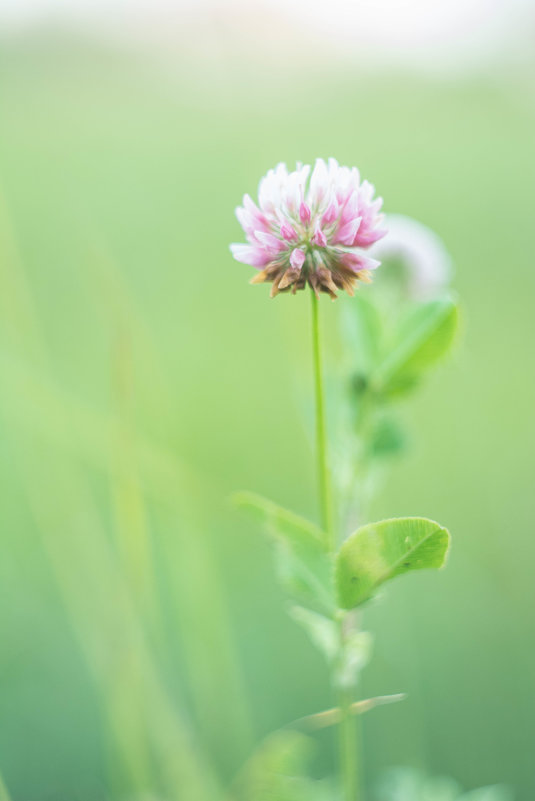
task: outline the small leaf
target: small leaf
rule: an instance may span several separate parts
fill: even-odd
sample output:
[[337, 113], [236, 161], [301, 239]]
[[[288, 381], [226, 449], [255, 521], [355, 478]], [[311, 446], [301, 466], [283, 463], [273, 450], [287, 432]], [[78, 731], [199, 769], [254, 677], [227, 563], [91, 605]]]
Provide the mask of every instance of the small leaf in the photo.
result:
[[336, 558], [335, 578], [340, 605], [346, 609], [351, 609], [363, 603], [371, 597], [380, 585], [396, 576], [415, 570], [430, 568], [439, 568], [444, 565], [449, 548], [450, 538], [449, 532], [437, 523], [428, 519], [415, 517], [386, 520], [364, 526], [351, 535], [342, 546]]
[[248, 761], [233, 784], [229, 798], [233, 801], [325, 801], [333, 799], [332, 788], [324, 782], [312, 780], [305, 775], [306, 766], [313, 752], [313, 742], [307, 737], [299, 732], [288, 730], [281, 730], [270, 735], [261, 744]]
[[410, 768], [392, 768], [387, 770], [379, 786], [379, 801], [458, 801], [460, 789], [456, 782], [451, 779], [442, 777], [430, 779], [420, 772]]
[[234, 502], [240, 507], [249, 509], [259, 516], [277, 545], [277, 564], [279, 578], [291, 596], [312, 607], [331, 612], [335, 608], [334, 593], [332, 583], [332, 560], [326, 548], [324, 533], [310, 521], [254, 493], [243, 492], [234, 496]]
[[290, 615], [306, 632], [313, 643], [323, 654], [328, 662], [332, 662], [337, 654], [339, 646], [339, 627], [335, 621], [320, 614], [299, 606], [295, 606], [290, 609]]
[[459, 801], [512, 801], [513, 795], [510, 789], [503, 785], [495, 785], [477, 789], [462, 795]]
[[343, 301], [340, 318], [341, 324], [341, 334], [343, 343], [347, 346], [347, 357], [352, 365], [357, 365], [367, 373], [377, 361], [379, 344], [382, 337], [382, 327], [381, 318], [377, 309], [369, 300], [360, 295], [352, 299], [350, 303]]
[[398, 454], [406, 448], [406, 439], [403, 431], [398, 423], [394, 420], [390, 418], [382, 418], [377, 421], [371, 432], [370, 443], [369, 447], [373, 457], [378, 458], [390, 457]]
[[345, 640], [342, 648], [340, 652], [340, 657], [334, 677], [334, 685], [341, 689], [349, 689], [355, 686], [358, 682], [360, 673], [370, 660], [372, 652], [373, 640], [372, 636], [369, 632], [363, 631], [354, 631]]
[[245, 491], [234, 494], [233, 501], [239, 508], [246, 508], [258, 514], [261, 520], [271, 526], [293, 545], [297, 547], [320, 544], [324, 541], [325, 537], [321, 529], [313, 523], [291, 511], [286, 509], [255, 493]]
[[385, 394], [400, 394], [410, 390], [414, 386], [419, 375], [438, 361], [447, 353], [453, 341], [458, 322], [458, 308], [453, 300], [446, 298], [418, 305], [403, 322], [396, 337], [397, 344], [377, 368], [375, 379]]

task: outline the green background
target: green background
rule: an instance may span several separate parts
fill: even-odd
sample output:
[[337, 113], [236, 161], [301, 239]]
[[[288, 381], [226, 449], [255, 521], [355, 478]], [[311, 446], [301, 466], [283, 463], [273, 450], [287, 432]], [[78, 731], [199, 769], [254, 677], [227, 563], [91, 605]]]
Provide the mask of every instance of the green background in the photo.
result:
[[[254, 524], [231, 508], [226, 498], [237, 489], [255, 490], [312, 517], [318, 515], [307, 396], [312, 392], [308, 302], [305, 294], [269, 300], [267, 287], [249, 287], [250, 268], [232, 261], [227, 244], [242, 238], [232, 210], [271, 165], [334, 155], [343, 164], [356, 164], [385, 199], [385, 210], [413, 216], [438, 231], [452, 255], [463, 314], [462, 334], [452, 357], [404, 408], [411, 441], [409, 456], [394, 465], [373, 515], [425, 515], [449, 527], [454, 543], [448, 570], [400, 579], [365, 614], [377, 642], [362, 693], [408, 692], [408, 701], [364, 718], [364, 762], [370, 788], [384, 769], [399, 763], [454, 777], [467, 788], [504, 781], [515, 789], [517, 801], [531, 801], [535, 793], [532, 740], [535, 705], [533, 478], [535, 377], [533, 371], [533, 212], [535, 105], [530, 70], [434, 80], [411, 74], [371, 74], [356, 67], [242, 63], [228, 55], [210, 71], [178, 57], [173, 63], [51, 34], [3, 42], [0, 48], [0, 526], [0, 767], [14, 801], [145, 797], [202, 798], [191, 776], [197, 763], [204, 782], [227, 781], [266, 733], [331, 703], [325, 667], [301, 630], [287, 617], [267, 544]], [[327, 369], [336, 366], [339, 306], [322, 297]], [[319, 775], [332, 769], [331, 734], [319, 736], [313, 771]]]

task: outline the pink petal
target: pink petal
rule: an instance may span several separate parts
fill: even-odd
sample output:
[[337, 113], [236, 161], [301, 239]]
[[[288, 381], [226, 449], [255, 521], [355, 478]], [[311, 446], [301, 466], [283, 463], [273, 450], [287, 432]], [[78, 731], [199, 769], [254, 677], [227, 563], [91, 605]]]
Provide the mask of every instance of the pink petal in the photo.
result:
[[300, 219], [303, 224], [309, 224], [311, 217], [311, 211], [308, 205], [304, 201], [300, 203], [299, 214]]
[[290, 258], [290, 262], [291, 266], [295, 269], [301, 269], [303, 264], [305, 260], [305, 253], [302, 249], [296, 248], [292, 251]]
[[252, 219], [250, 214], [242, 207], [238, 207], [235, 211], [238, 220], [244, 231], [249, 238], [253, 235], [255, 228], [259, 227], [258, 223]]
[[340, 224], [344, 225], [351, 220], [359, 216], [358, 209], [358, 194], [355, 190], [347, 198], [343, 208], [340, 220]]
[[380, 265], [379, 261], [366, 256], [360, 253], [344, 252], [339, 257], [340, 261], [355, 272], [362, 270], [372, 270], [376, 268]]
[[333, 200], [328, 207], [324, 213], [321, 221], [322, 225], [328, 225], [332, 223], [337, 217], [339, 212], [339, 208], [336, 200]]
[[361, 222], [362, 217], [358, 217], [349, 221], [338, 230], [333, 240], [334, 243], [338, 243], [346, 245], [352, 245]]
[[298, 236], [292, 225], [289, 222], [285, 221], [280, 225], [280, 232], [283, 237], [288, 241], [297, 240]]
[[322, 202], [327, 192], [329, 184], [329, 177], [326, 163], [323, 159], [319, 158], [316, 162], [314, 169], [311, 176], [310, 184], [309, 201], [312, 205], [317, 206]]
[[[256, 229], [269, 231], [269, 222], [265, 215], [260, 210], [253, 201], [250, 196], [246, 194], [243, 198], [243, 206], [246, 213], [247, 214], [252, 226]], [[238, 210], [236, 210], [236, 214], [238, 214]]]
[[257, 267], [265, 266], [270, 260], [270, 256], [265, 251], [258, 247], [239, 243], [234, 243], [229, 246], [233, 256], [237, 261]]
[[366, 247], [370, 246], [384, 237], [388, 232], [386, 229], [378, 229], [374, 231], [368, 231], [358, 232], [352, 244], [353, 246]]
[[312, 238], [312, 242], [317, 245], [321, 247], [327, 247], [327, 240], [324, 233], [321, 229], [317, 223], [315, 230], [314, 236]]
[[257, 240], [272, 254], [277, 254], [286, 248], [286, 242], [270, 234], [263, 231], [255, 231], [254, 234]]

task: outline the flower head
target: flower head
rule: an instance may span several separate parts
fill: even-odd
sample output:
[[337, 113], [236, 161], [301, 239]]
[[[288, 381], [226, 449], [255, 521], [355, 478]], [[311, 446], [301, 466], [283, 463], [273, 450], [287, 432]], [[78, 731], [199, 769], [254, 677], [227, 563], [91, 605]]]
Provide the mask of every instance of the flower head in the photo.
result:
[[370, 281], [370, 273], [380, 262], [362, 253], [386, 234], [386, 230], [380, 228], [382, 199], [374, 199], [374, 187], [367, 181], [361, 182], [358, 169], [339, 166], [336, 160], [331, 158], [328, 162], [318, 159], [312, 172], [310, 166], [298, 164], [295, 171], [288, 172], [286, 165], [281, 163], [260, 181], [258, 207], [248, 194], [244, 196], [243, 205], [236, 209], [236, 215], [245, 232], [249, 244], [231, 244], [231, 250], [236, 260], [256, 267], [260, 271], [250, 283], [272, 282], [271, 295], [290, 290], [294, 293], [309, 284], [317, 295], [322, 290], [335, 299], [337, 290], [345, 290], [352, 296], [357, 281]]
[[[453, 273], [451, 258], [442, 241], [434, 231], [415, 219], [399, 214], [390, 214], [386, 217], [389, 233], [388, 239], [374, 247], [373, 254], [383, 261], [395, 261], [396, 272], [399, 276], [398, 261], [404, 269], [404, 286], [409, 297], [422, 301], [434, 298], [446, 289]], [[381, 277], [387, 279], [389, 270], [381, 271]]]

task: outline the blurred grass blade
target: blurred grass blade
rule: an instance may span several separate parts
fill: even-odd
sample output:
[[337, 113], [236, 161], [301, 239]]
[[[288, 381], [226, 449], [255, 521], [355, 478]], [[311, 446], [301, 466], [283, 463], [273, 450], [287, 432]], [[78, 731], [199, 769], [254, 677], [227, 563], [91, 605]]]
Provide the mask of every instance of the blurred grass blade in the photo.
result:
[[0, 773], [0, 801], [12, 801], [11, 797], [8, 791], [2, 776]]
[[[187, 796], [212, 801], [218, 797], [215, 778], [186, 724], [181, 720], [174, 700], [168, 695], [147, 643], [142, 623], [114, 558], [89, 489], [73, 467], [53, 458], [49, 452], [41, 459], [35, 459], [36, 445], [33, 441], [23, 448], [23, 436], [20, 430], [17, 434], [18, 469], [45, 548], [88, 665], [102, 695], [105, 715], [109, 715], [116, 748], [131, 786], [139, 791], [148, 789], [144, 783], [150, 775], [150, 786], [172, 796], [183, 787]], [[56, 503], [54, 489], [58, 482], [63, 490], [63, 503], [60, 508]]]
[[3, 342], [13, 348], [19, 355], [24, 354], [33, 361], [43, 362], [45, 358], [44, 335], [37, 316], [29, 282], [24, 271], [13, 225], [5, 199], [0, 188], [0, 285], [3, 289], [0, 293], [0, 320]]
[[[14, 463], [75, 632], [99, 693], [104, 718], [108, 720], [115, 760], [110, 761], [113, 773], [122, 769], [130, 795], [149, 792], [172, 798], [182, 794], [205, 801], [218, 801], [219, 784], [191, 730], [178, 711], [176, 699], [170, 696], [156, 663], [137, 601], [140, 587], [124, 580], [89, 482], [75, 460], [89, 456], [90, 463], [117, 477], [126, 475], [110, 467], [110, 451], [114, 451], [114, 435], [118, 428], [111, 417], [97, 414], [53, 384], [26, 361], [39, 334], [39, 327], [21, 262], [11, 258], [2, 265], [21, 301], [17, 304], [27, 313], [12, 316], [16, 357], [2, 353], [2, 409], [7, 420], [6, 433], [13, 445]], [[137, 437], [135, 447], [153, 478], [152, 488], [161, 494], [163, 473], [165, 497], [177, 499], [177, 487], [192, 480], [189, 471], [177, 470], [173, 455], [156, 452], [147, 439], [141, 447]], [[127, 503], [141, 504], [141, 494], [129, 495]]]
[[110, 477], [115, 517], [115, 531], [127, 578], [134, 596], [142, 606], [141, 612], [146, 612], [148, 620], [156, 626], [160, 613], [155, 583], [153, 557], [146, 505], [141, 486], [135, 437], [132, 403], [133, 387], [131, 339], [127, 328], [118, 339], [113, 354], [112, 370], [114, 379], [115, 431], [110, 445], [112, 468]]

